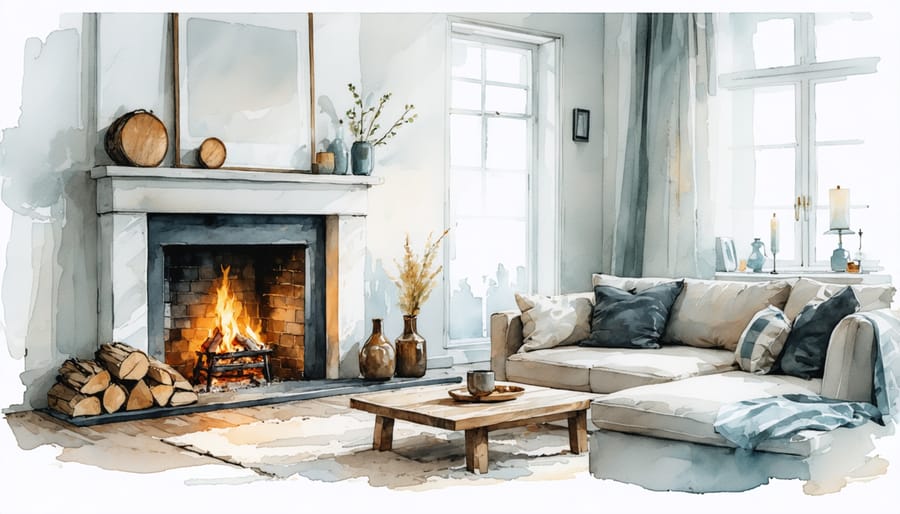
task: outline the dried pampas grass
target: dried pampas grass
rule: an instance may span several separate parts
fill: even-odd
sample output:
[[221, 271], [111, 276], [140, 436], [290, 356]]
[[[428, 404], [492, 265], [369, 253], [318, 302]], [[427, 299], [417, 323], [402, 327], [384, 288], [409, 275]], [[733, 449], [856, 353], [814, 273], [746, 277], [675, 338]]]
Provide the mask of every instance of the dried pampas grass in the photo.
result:
[[421, 258], [412, 251], [408, 233], [405, 239], [403, 259], [399, 262], [395, 259], [398, 269], [398, 276], [391, 278], [398, 288], [400, 292], [398, 303], [404, 314], [410, 316], [418, 316], [421, 307], [430, 295], [437, 282], [436, 278], [442, 270], [442, 264], [434, 268], [434, 263], [440, 243], [448, 233], [450, 229], [448, 227], [435, 241], [430, 233], [425, 244], [425, 250]]

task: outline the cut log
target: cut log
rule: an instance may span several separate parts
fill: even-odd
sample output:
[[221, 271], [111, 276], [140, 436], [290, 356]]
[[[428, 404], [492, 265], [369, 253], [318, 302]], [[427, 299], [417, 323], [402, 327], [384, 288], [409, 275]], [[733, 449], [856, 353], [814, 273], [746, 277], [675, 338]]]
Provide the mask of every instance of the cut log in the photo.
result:
[[182, 377], [176, 380], [173, 384], [174, 388], [179, 391], [184, 391], [193, 392], [193, 388], [192, 384]]
[[109, 386], [110, 380], [110, 373], [105, 369], [93, 360], [67, 359], [60, 368], [58, 380], [79, 392], [86, 395], [101, 393]]
[[217, 326], [209, 337], [201, 344], [200, 351], [206, 353], [217, 353], [219, 344], [222, 344], [223, 336]]
[[153, 358], [150, 358], [149, 363], [149, 367], [147, 377], [159, 384], [166, 385], [172, 385], [174, 382], [173, 374], [179, 374], [175, 370], [164, 363]]
[[48, 391], [48, 403], [51, 408], [72, 417], [92, 415], [96, 415], [101, 413], [100, 399], [95, 396], [84, 395], [62, 383], [57, 383]]
[[102, 344], [96, 354], [97, 361], [103, 364], [113, 377], [123, 380], [142, 380], [147, 373], [149, 368], [149, 359], [145, 353], [137, 349], [122, 343], [115, 342], [110, 344], [106, 343]]
[[190, 391], [176, 390], [169, 401], [170, 406], [181, 406], [191, 404], [197, 402], [199, 397], [196, 392]]
[[127, 397], [127, 393], [125, 388], [119, 384], [113, 382], [103, 393], [102, 400], [102, 404], [105, 412], [112, 413], [119, 411], [125, 403]]
[[253, 351], [261, 349], [261, 346], [258, 342], [251, 338], [239, 334], [234, 338], [239, 344], [243, 345], [245, 349]]
[[173, 385], [159, 384], [149, 386], [154, 402], [157, 406], [163, 407], [167, 405], [175, 390]]
[[143, 380], [139, 380], [131, 388], [129, 392], [125, 409], [129, 411], [145, 409], [153, 406], [154, 400], [150, 389], [147, 383]]

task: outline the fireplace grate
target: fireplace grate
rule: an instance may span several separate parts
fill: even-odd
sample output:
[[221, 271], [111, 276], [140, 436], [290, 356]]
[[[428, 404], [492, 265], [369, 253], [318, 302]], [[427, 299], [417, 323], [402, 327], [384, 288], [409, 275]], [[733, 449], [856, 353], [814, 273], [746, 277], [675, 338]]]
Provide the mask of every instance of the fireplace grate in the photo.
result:
[[209, 352], [197, 351], [197, 361], [193, 375], [195, 383], [200, 383], [201, 371], [206, 377], [206, 392], [211, 391], [212, 383], [214, 377], [226, 374], [233, 374], [242, 375], [245, 371], [253, 369], [261, 369], [267, 384], [271, 382], [271, 374], [269, 356], [273, 353], [273, 349], [257, 349], [234, 352]]

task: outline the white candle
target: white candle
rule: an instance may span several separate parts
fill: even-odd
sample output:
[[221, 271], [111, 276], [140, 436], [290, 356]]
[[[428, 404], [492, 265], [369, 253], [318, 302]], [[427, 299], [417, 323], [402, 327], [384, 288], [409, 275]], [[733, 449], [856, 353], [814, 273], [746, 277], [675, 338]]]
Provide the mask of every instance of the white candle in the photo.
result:
[[779, 228], [778, 221], [774, 212], [770, 222], [770, 250], [773, 254], [779, 252]]
[[836, 189], [830, 189], [829, 193], [830, 207], [830, 229], [850, 229], [849, 218], [849, 189], [842, 189], [838, 185]]

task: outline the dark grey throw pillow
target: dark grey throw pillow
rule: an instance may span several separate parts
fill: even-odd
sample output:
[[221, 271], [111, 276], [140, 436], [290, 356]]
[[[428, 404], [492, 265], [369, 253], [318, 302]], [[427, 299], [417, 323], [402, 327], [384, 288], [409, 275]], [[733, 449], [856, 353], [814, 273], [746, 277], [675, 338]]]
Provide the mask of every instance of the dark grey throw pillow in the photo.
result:
[[591, 322], [591, 336], [579, 344], [583, 346], [637, 348], [659, 348], [659, 340], [663, 335], [672, 305], [683, 287], [684, 280], [656, 285], [637, 294], [610, 286], [594, 286], [595, 301]]
[[794, 321], [791, 331], [786, 341], [777, 367], [782, 373], [806, 379], [822, 377], [831, 333], [837, 325], [844, 317], [857, 311], [859, 303], [852, 289], [848, 286], [830, 298], [818, 304], [807, 304]]

